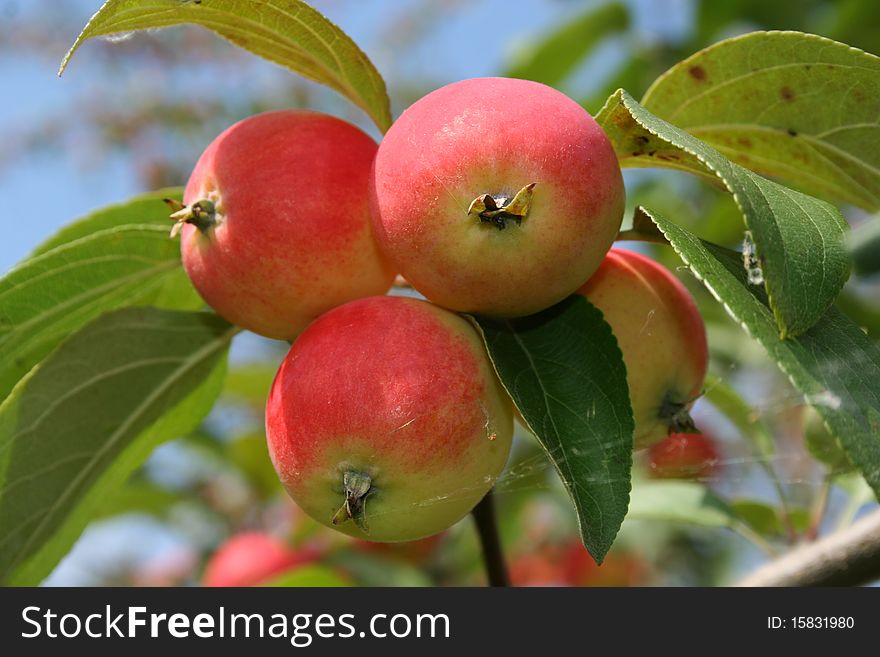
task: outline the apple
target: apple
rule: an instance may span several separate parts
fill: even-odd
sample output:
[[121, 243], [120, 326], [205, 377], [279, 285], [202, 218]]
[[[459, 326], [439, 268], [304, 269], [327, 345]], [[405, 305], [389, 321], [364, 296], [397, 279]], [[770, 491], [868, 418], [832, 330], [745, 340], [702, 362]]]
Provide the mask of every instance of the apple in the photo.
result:
[[311, 551], [295, 551], [277, 538], [263, 532], [247, 532], [235, 535], [222, 544], [209, 560], [205, 568], [202, 584], [209, 587], [236, 587], [255, 586], [299, 565], [313, 561], [317, 556]]
[[650, 447], [648, 453], [650, 474], [656, 478], [705, 479], [712, 475], [717, 469], [720, 459], [719, 453], [714, 441], [704, 434], [698, 433], [674, 433]]
[[644, 585], [648, 577], [648, 569], [644, 560], [633, 554], [621, 551], [610, 552], [601, 566], [597, 564], [577, 538], [567, 542], [545, 544], [530, 552], [518, 555], [511, 563], [510, 568], [511, 583], [516, 586], [630, 587]]
[[422, 300], [399, 297], [373, 297], [357, 300], [331, 310], [312, 323], [293, 344], [276, 375], [267, 401], [266, 424], [269, 453], [283, 486], [304, 511], [323, 524], [359, 538], [389, 542], [414, 540], [438, 533], [466, 515], [491, 487], [508, 459], [512, 435], [512, 404], [497, 378], [478, 333], [466, 319]]
[[375, 235], [383, 252], [412, 286], [434, 303], [457, 311], [503, 317], [528, 315], [544, 309], [570, 295], [596, 270], [620, 229], [626, 195], [616, 155], [603, 130], [582, 107], [555, 89], [535, 82], [502, 78], [479, 78], [452, 83], [427, 95], [405, 110], [381, 142], [373, 169], [371, 200]]
[[266, 337], [291, 340], [311, 321], [326, 310], [355, 298], [384, 293], [390, 288], [395, 273], [379, 252], [371, 233], [368, 196], [370, 169], [378, 145], [359, 129], [337, 118], [313, 112], [286, 110], [259, 114], [240, 121], [221, 133], [201, 155], [186, 186], [183, 206], [170, 200], [181, 236], [182, 262], [196, 290], [213, 309], [227, 320]]
[[634, 443], [637, 448], [660, 442], [668, 433], [694, 430], [688, 410], [701, 393], [708, 365], [708, 350], [704, 324], [692, 296], [674, 275], [654, 260], [635, 252], [614, 248], [608, 252], [597, 272], [577, 291], [602, 311], [616, 338], [625, 362], [631, 403], [635, 421]]
[[648, 578], [648, 567], [644, 560], [637, 555], [624, 551], [617, 551], [609, 553], [601, 565], [597, 565], [580, 541], [575, 539], [563, 547], [561, 557], [562, 570], [566, 582], [573, 586], [614, 587], [631, 587], [644, 585]]
[[516, 556], [511, 562], [509, 568], [510, 585], [520, 587], [554, 587], [569, 586], [559, 556], [557, 549], [543, 547], [537, 550]]

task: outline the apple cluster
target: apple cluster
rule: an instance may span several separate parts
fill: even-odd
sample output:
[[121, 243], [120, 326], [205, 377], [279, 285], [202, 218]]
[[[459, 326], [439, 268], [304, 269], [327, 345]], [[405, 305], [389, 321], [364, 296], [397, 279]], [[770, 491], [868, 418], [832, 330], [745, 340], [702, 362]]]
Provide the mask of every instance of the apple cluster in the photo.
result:
[[[514, 406], [489, 360], [481, 337], [467, 315], [509, 318], [535, 314], [577, 292], [600, 309], [616, 335], [626, 365], [639, 447], [656, 443], [672, 432], [690, 429], [688, 409], [700, 392], [707, 366], [706, 332], [692, 299], [678, 280], [656, 262], [631, 251], [612, 249], [624, 214], [625, 192], [617, 157], [601, 127], [581, 106], [549, 86], [517, 79], [483, 78], [452, 83], [421, 98], [401, 115], [379, 144], [348, 122], [310, 111], [274, 111], [246, 118], [220, 134], [201, 155], [174, 213], [184, 267], [202, 298], [227, 320], [264, 336], [293, 342], [273, 382], [266, 409], [267, 438], [273, 465], [290, 496], [315, 519], [348, 534], [376, 541], [404, 541], [436, 534], [465, 516], [492, 486], [507, 462], [512, 438]], [[425, 299], [387, 294], [398, 276]]]

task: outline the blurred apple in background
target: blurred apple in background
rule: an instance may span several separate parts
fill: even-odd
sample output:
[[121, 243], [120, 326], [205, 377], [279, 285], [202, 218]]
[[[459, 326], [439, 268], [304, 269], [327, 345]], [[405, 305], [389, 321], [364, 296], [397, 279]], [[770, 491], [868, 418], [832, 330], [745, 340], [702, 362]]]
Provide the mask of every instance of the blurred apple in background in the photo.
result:
[[516, 557], [510, 564], [511, 583], [516, 586], [628, 587], [647, 585], [650, 573], [648, 564], [643, 558], [625, 551], [610, 552], [601, 566], [597, 565], [593, 559], [576, 537], [565, 543], [553, 543], [542, 546], [531, 552]]
[[209, 587], [232, 587], [255, 586], [297, 566], [306, 564], [315, 560], [318, 556], [313, 549], [294, 550], [281, 541], [271, 535], [259, 532], [247, 532], [234, 536], [224, 543], [209, 560], [205, 569], [202, 584]]
[[651, 447], [648, 453], [650, 475], [656, 478], [691, 479], [706, 479], [715, 473], [719, 467], [720, 457], [715, 441], [706, 435], [698, 433], [675, 433]]

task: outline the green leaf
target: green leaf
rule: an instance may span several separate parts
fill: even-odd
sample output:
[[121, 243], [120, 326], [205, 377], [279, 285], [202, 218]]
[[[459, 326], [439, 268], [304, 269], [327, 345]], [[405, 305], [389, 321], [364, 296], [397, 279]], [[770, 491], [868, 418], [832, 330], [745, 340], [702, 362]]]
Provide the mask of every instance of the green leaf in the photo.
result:
[[329, 554], [324, 560], [325, 564], [336, 569], [356, 582], [359, 586], [370, 587], [423, 587], [432, 586], [433, 582], [423, 570], [405, 562], [382, 555], [367, 554], [351, 549]]
[[833, 477], [834, 484], [844, 491], [849, 498], [837, 518], [835, 524], [839, 530], [851, 524], [863, 506], [873, 501], [875, 496], [871, 489], [860, 474], [853, 472], [843, 474]]
[[834, 475], [833, 481], [835, 485], [839, 487], [850, 497], [855, 499], [860, 506], [869, 502], [873, 499], [874, 495], [862, 476], [858, 473], [850, 472]]
[[825, 425], [823, 420], [813, 408], [806, 408], [803, 417], [803, 435], [804, 443], [810, 455], [827, 468], [830, 475], [845, 473], [855, 469], [851, 461], [834, 436]]
[[183, 194], [182, 188], [175, 187], [158, 190], [135, 196], [121, 203], [110, 205], [92, 212], [84, 217], [67, 224], [52, 236], [40, 244], [28, 258], [34, 258], [60, 246], [103, 230], [125, 226], [139, 226], [148, 224], [164, 228], [168, 235], [174, 222], [169, 217], [171, 211], [162, 200], [169, 198], [180, 201]]
[[839, 211], [832, 205], [775, 183], [731, 162], [716, 150], [680, 129], [656, 117], [639, 105], [624, 90], [618, 90], [596, 118], [609, 136], [623, 166], [664, 166], [707, 176], [724, 185], [733, 195], [744, 217], [748, 231], [743, 237], [753, 254], [751, 268], [753, 280], [766, 288], [780, 337], [799, 335], [815, 324], [834, 300], [849, 276], [850, 262], [845, 241], [847, 225]]
[[5, 397], [19, 379], [44, 357], [63, 339], [106, 311], [124, 306], [149, 305], [168, 308], [195, 309], [204, 305], [192, 288], [180, 264], [179, 243], [169, 238], [168, 226], [127, 224], [93, 233], [58, 246], [20, 264], [0, 280], [0, 398]]
[[849, 457], [864, 476], [876, 494], [880, 498], [880, 350], [857, 325], [835, 308], [829, 308], [815, 325], [799, 337], [780, 341], [762, 287], [749, 285], [740, 254], [705, 242], [655, 212], [640, 207], [635, 229], [647, 233], [659, 230], [688, 267], [747, 333], [759, 342], [804, 397], [804, 402], [816, 408]]
[[270, 388], [277, 371], [277, 365], [266, 363], [257, 362], [239, 365], [231, 369], [228, 375], [222, 396], [232, 402], [238, 402], [261, 410], [265, 408]]
[[754, 446], [759, 456], [766, 460], [770, 459], [776, 450], [770, 432], [760, 418], [760, 414], [747, 402], [742, 398], [736, 390], [717, 377], [713, 376], [708, 376], [705, 383], [704, 398], [708, 401], [728, 419]]
[[649, 88], [641, 102], [644, 108], [715, 147], [726, 156], [748, 168], [772, 176], [817, 195], [852, 203], [868, 210], [880, 209], [880, 62], [880, 58], [836, 41], [801, 32], [754, 32], [714, 44], [672, 67]]
[[350, 582], [333, 569], [320, 565], [304, 565], [285, 572], [260, 585], [270, 587], [345, 587], [352, 586]]
[[644, 519], [683, 523], [716, 528], [732, 528], [737, 525], [738, 519], [733, 509], [704, 485], [695, 482], [675, 481], [641, 481], [634, 485], [631, 496], [628, 519]]
[[63, 72], [76, 49], [86, 40], [98, 36], [191, 23], [207, 28], [246, 50], [335, 90], [363, 109], [383, 132], [391, 125], [390, 104], [383, 79], [368, 58], [346, 34], [317, 11], [301, 0], [199, 0], [107, 0], [85, 27], [61, 63], [59, 75]]
[[243, 474], [261, 497], [265, 499], [283, 492], [279, 478], [272, 464], [268, 450], [266, 436], [263, 432], [256, 434], [250, 434], [238, 437], [229, 443], [227, 447], [229, 461]]
[[732, 0], [725, 2], [714, 0], [697, 0], [694, 19], [694, 33], [692, 40], [698, 43], [705, 43], [716, 40], [732, 29], [738, 29], [740, 25], [757, 25], [774, 29], [782, 26], [792, 29], [805, 29], [808, 24], [816, 19], [816, 10], [827, 0], [798, 0], [797, 11], [792, 11], [793, 6], [789, 3], [769, 2], [765, 0]]
[[574, 295], [549, 309], [529, 317], [504, 321], [477, 318], [496, 371], [526, 422], [550, 457], [575, 505], [582, 541], [599, 564], [611, 546], [626, 514], [629, 497], [634, 425], [622, 355], [610, 328], [602, 317], [601, 312], [580, 295]]
[[850, 235], [849, 245], [853, 262], [853, 269], [856, 274], [865, 276], [877, 274], [880, 270], [880, 218], [875, 218], [862, 223], [853, 230]]
[[880, 306], [872, 299], [871, 288], [866, 286], [861, 292], [856, 285], [849, 289], [845, 288], [834, 304], [862, 328], [872, 340], [880, 341]]
[[773, 506], [761, 501], [741, 499], [731, 502], [731, 506], [738, 517], [761, 536], [781, 536], [784, 530], [782, 522], [777, 511]]
[[813, 519], [809, 510], [803, 507], [798, 507], [791, 509], [789, 515], [792, 526], [796, 532], [805, 532], [811, 527]]
[[185, 499], [180, 493], [168, 490], [148, 481], [130, 481], [100, 503], [91, 519], [114, 516], [127, 513], [144, 513], [160, 517], [165, 515], [170, 508]]
[[536, 81], [555, 87], [564, 80], [591, 51], [598, 44], [610, 35], [624, 30], [628, 27], [629, 15], [626, 6], [619, 2], [610, 2], [598, 7], [592, 7], [578, 17], [566, 20], [562, 26], [538, 43], [518, 54], [517, 61], [507, 72], [505, 76]]
[[209, 411], [222, 386], [227, 348], [236, 329], [213, 314], [128, 307], [102, 316], [71, 337], [22, 380], [0, 407], [0, 582], [35, 585], [47, 575], [109, 496], [119, 489], [158, 444], [192, 430]]
[[758, 547], [772, 554], [774, 549], [738, 515], [735, 509], [704, 485], [696, 482], [678, 481], [640, 481], [633, 488], [628, 519], [670, 522], [692, 525], [701, 527], [732, 530]]

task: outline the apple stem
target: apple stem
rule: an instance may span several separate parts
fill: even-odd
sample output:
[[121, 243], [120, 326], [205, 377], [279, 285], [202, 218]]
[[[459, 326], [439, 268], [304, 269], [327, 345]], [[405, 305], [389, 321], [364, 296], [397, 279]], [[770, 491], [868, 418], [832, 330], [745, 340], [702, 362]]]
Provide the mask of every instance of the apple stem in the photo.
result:
[[475, 522], [482, 550], [483, 558], [489, 585], [493, 587], [503, 587], [510, 586], [509, 578], [499, 534], [492, 490], [491, 488], [471, 512]]
[[185, 205], [173, 199], [165, 198], [164, 201], [173, 211], [170, 218], [175, 222], [171, 230], [171, 237], [177, 236], [184, 223], [188, 223], [197, 227], [202, 234], [207, 234], [216, 222], [216, 208], [214, 203], [207, 199], [201, 199], [189, 205]]

